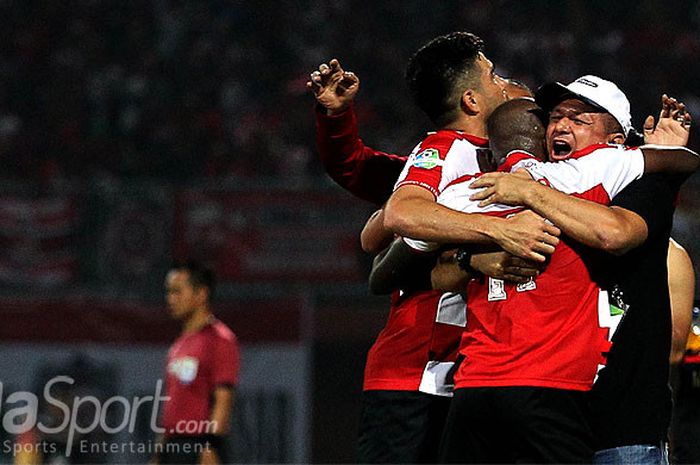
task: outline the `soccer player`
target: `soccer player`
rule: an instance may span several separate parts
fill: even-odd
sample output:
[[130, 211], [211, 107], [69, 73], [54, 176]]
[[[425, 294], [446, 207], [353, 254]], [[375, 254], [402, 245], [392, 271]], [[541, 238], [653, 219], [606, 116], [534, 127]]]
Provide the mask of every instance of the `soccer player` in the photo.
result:
[[[489, 187], [489, 201], [526, 205], [560, 226], [565, 234], [582, 243], [620, 256], [605, 256], [602, 264], [594, 271], [608, 292], [614, 313], [625, 315], [611, 339], [613, 343], [607, 362], [591, 392], [591, 421], [595, 442], [594, 463], [628, 463], [663, 464], [668, 462], [666, 445], [671, 409], [671, 394], [668, 384], [671, 341], [671, 316], [667, 278], [667, 252], [676, 195], [687, 175], [659, 173], [646, 176], [630, 185], [607, 207], [591, 204], [530, 182], [522, 183], [504, 175], [501, 179], [489, 174], [478, 181], [478, 186]], [[600, 91], [596, 81], [583, 77], [566, 86], [558, 83], [543, 86], [536, 95], [537, 101], [551, 112], [547, 131], [549, 156], [556, 159], [566, 158], [595, 140], [590, 137], [598, 132], [595, 120], [602, 110], [600, 102], [592, 97]], [[655, 129], [653, 117], [648, 117], [644, 128], [645, 142], [666, 143], [659, 126], [672, 124], [676, 135], [687, 136], [691, 121], [683, 106], [663, 95], [661, 117]], [[625, 138], [630, 125], [624, 113], [624, 102], [620, 101], [610, 111], [620, 123], [619, 132]]]
[[[590, 389], [597, 366], [607, 346], [606, 331], [600, 328], [597, 315], [598, 293], [581, 258], [563, 241], [552, 256], [548, 267], [537, 279], [524, 285], [512, 286], [495, 279], [470, 283], [468, 293], [468, 326], [460, 349], [465, 358], [457, 371], [455, 396], [448, 421], [443, 459], [450, 462], [484, 463], [489, 462], [588, 462], [592, 454], [587, 426], [581, 420], [586, 398], [579, 392]], [[676, 166], [668, 167], [681, 171], [698, 162], [697, 156], [687, 152], [684, 160], [653, 150], [640, 151], [600, 147], [583, 153], [569, 163], [542, 165], [531, 159], [531, 154], [511, 152], [506, 165], [524, 166], [556, 187], [599, 201], [607, 200], [641, 174], [645, 164], [647, 171], [659, 169], [661, 163], [673, 162]], [[498, 107], [489, 120], [489, 132], [495, 158], [504, 158], [509, 151], [528, 144], [543, 155], [544, 130], [535, 113], [538, 109], [533, 101], [515, 100]], [[467, 187], [473, 177], [466, 177], [444, 190], [437, 201], [461, 211], [483, 211], [468, 196], [475, 192]], [[492, 212], [503, 214], [514, 209], [501, 206]]]
[[[452, 324], [435, 323], [442, 292], [429, 291], [394, 294], [388, 321], [368, 355], [364, 379], [358, 460], [363, 463], [382, 462], [402, 463], [433, 462], [437, 461], [437, 446], [447, 409], [446, 388], [434, 382], [433, 363], [453, 361], [462, 327]], [[423, 103], [438, 125], [449, 125], [454, 117], [457, 130], [466, 122], [481, 137], [476, 137], [453, 130], [441, 131], [423, 143], [437, 143], [435, 147], [424, 145], [422, 149], [438, 152], [436, 161], [426, 160], [424, 166], [442, 164], [451, 143], [461, 148], [450, 155], [450, 160], [460, 157], [476, 159], [477, 145], [484, 145], [484, 121], [489, 112], [504, 99], [504, 88], [500, 78], [493, 73], [493, 64], [481, 53], [482, 42], [472, 34], [456, 33], [438, 38], [416, 53], [409, 67], [408, 75], [417, 100]], [[405, 157], [376, 157], [365, 149], [355, 134], [342, 132], [346, 116], [354, 117], [347, 110], [359, 86], [359, 80], [351, 73], [345, 73], [335, 60], [328, 65], [321, 65], [309, 83], [323, 109], [319, 114], [331, 112], [319, 120], [319, 150], [327, 170], [336, 181], [358, 196], [382, 204], [391, 192], [391, 185], [405, 164]], [[511, 239], [526, 241], [532, 235], [530, 227], [525, 227], [529, 233], [522, 239], [518, 221], [509, 222], [496, 220], [491, 222], [495, 230], [500, 227]], [[366, 178], [363, 173], [398, 167], [395, 175], [388, 174], [380, 183]], [[348, 170], [339, 156], [349, 151], [357, 155], [350, 163], [354, 167]], [[415, 170], [433, 173], [447, 171], [441, 166], [434, 170], [417, 166]], [[446, 106], [437, 110], [431, 99], [436, 97]], [[436, 67], [426, 66], [425, 60], [433, 60]], [[540, 221], [540, 229], [553, 230]], [[375, 166], [372, 160], [380, 160], [380, 166]], [[471, 221], [467, 214], [460, 220]]]
[[166, 370], [166, 396], [171, 398], [165, 403], [161, 421], [162, 426], [165, 430], [163, 454], [153, 460], [158, 464], [213, 464], [226, 463], [226, 458], [223, 454], [222, 442], [229, 429], [234, 399], [234, 387], [238, 381], [239, 361], [239, 348], [235, 334], [212, 314], [210, 306], [215, 287], [215, 279], [212, 271], [195, 262], [174, 265], [167, 274], [165, 281], [167, 301], [171, 314], [182, 326], [182, 333], [169, 349]]

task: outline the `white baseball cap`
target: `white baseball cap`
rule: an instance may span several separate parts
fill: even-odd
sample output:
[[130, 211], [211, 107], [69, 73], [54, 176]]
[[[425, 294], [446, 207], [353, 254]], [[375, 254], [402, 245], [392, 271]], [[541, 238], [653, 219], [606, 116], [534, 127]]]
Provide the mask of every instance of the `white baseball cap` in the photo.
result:
[[586, 75], [579, 78], [566, 86], [558, 82], [545, 84], [538, 89], [535, 94], [535, 100], [545, 111], [550, 111], [557, 105], [563, 101], [570, 98], [578, 99], [595, 106], [611, 114], [620, 124], [626, 136], [632, 127], [629, 101], [623, 92], [612, 82], [593, 75]]

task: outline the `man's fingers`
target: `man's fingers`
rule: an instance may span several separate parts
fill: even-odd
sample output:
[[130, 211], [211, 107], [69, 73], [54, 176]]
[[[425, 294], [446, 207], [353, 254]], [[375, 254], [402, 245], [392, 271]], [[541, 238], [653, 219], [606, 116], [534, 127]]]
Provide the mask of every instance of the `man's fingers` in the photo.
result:
[[692, 125], [692, 115], [689, 113], [685, 113], [684, 118], [683, 124], [685, 129], [689, 130], [691, 125]]
[[530, 251], [525, 255], [527, 259], [538, 263], [542, 263], [546, 261], [546, 256], [542, 254], [535, 251]]
[[322, 63], [319, 67], [318, 69], [322, 76], [323, 75], [327, 75], [331, 70], [329, 66], [325, 63]]
[[509, 254], [509, 255], [504, 265], [504, 269], [514, 268], [527, 269], [532, 269], [537, 271], [541, 271], [541, 265], [533, 263], [520, 257]]
[[659, 118], [663, 118], [668, 117], [668, 116], [670, 109], [669, 96], [668, 98], [667, 94], [663, 94], [661, 99], [662, 107]]
[[514, 267], [506, 266], [504, 269], [504, 273], [516, 276], [529, 277], [537, 277], [540, 271], [534, 268], [530, 268]]
[[329, 65], [332, 73], [333, 72], [338, 72], [342, 73], [344, 72], [338, 60], [334, 58], [335, 59], [330, 60]]
[[531, 278], [530, 277], [520, 276], [516, 274], [514, 274], [504, 273], [503, 278], [505, 280], [510, 282], [519, 283], [524, 283], [529, 282]]
[[546, 234], [546, 233], [541, 236], [540, 236], [539, 240], [540, 244], [543, 244], [548, 246], [555, 247], [559, 244], [560, 240], [559, 238], [554, 236], [555, 235]]
[[505, 175], [505, 173], [498, 173], [492, 172], [494, 173], [488, 173], [481, 176], [471, 183], [470, 183], [469, 187], [473, 189], [478, 188], [493, 186], [495, 183], [496, 179], [500, 177]]
[[359, 78], [352, 72], [343, 72], [342, 75], [341, 83], [344, 87], [348, 88], [358, 83], [359, 82]]
[[349, 90], [359, 85], [359, 79], [354, 73], [350, 72], [345, 72], [340, 75], [339, 87], [345, 90]]
[[653, 132], [654, 130], [654, 123], [655, 121], [653, 115], [648, 115], [644, 122], [643, 129], [644, 133], [649, 134]]
[[483, 200], [487, 198], [492, 195], [495, 192], [495, 188], [492, 186], [482, 189], [475, 193], [470, 196], [470, 200]]
[[538, 252], [542, 254], [551, 255], [555, 250], [555, 246], [545, 242], [539, 242], [532, 247], [533, 251]]
[[562, 235], [561, 234], [561, 230], [557, 227], [551, 224], [547, 223], [545, 223], [544, 232], [551, 237], [558, 236]]

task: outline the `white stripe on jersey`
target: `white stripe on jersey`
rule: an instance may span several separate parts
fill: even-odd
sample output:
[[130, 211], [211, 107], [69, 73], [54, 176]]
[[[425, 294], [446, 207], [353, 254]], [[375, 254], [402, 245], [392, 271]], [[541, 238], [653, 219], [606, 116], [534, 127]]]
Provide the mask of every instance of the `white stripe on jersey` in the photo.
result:
[[583, 193], [599, 185], [603, 187], [610, 199], [614, 197], [629, 184], [643, 175], [644, 169], [644, 159], [641, 149], [632, 149], [621, 146], [611, 146], [599, 148], [579, 158], [573, 158], [553, 163], [542, 162], [532, 159], [523, 160], [515, 164], [511, 171], [521, 168], [526, 169], [532, 176], [536, 180], [546, 179], [551, 187], [568, 194], [577, 193]]
[[[477, 151], [479, 148], [472, 144], [469, 140], [463, 139], [455, 139], [451, 145], [440, 165], [442, 171], [439, 185], [437, 187], [438, 195], [450, 183], [461, 176], [480, 173], [480, 168], [478, 164]], [[416, 155], [431, 147], [427, 146], [423, 147], [423, 142], [420, 142], [412, 151], [394, 186], [394, 191], [399, 184], [407, 178], [409, 171], [413, 166], [416, 161]]]

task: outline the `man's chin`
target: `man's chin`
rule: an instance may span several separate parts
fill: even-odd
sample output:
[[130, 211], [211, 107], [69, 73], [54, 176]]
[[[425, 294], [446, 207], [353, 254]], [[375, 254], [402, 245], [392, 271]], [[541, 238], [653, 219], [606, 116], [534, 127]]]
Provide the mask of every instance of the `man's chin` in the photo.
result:
[[558, 154], [551, 152], [550, 152], [549, 156], [549, 160], [552, 161], [561, 161], [570, 158], [573, 152], [569, 152], [564, 154]]

